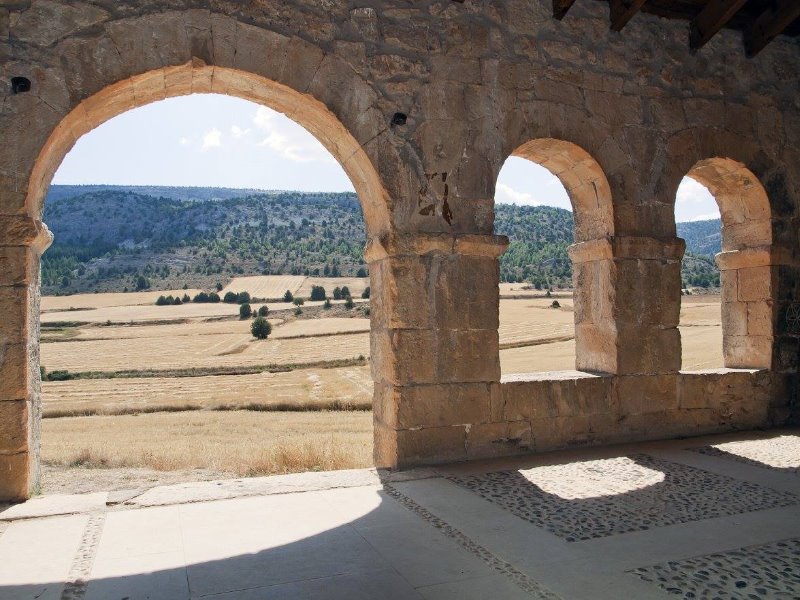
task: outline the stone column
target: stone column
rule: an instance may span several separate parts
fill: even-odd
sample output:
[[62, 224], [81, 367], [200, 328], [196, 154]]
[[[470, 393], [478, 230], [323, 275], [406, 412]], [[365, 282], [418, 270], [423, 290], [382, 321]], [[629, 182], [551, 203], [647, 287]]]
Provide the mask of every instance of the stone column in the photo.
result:
[[576, 369], [624, 375], [676, 373], [680, 368], [681, 348], [678, 326], [680, 307], [680, 263], [685, 247], [684, 241], [677, 238], [666, 240], [645, 237], [615, 236], [573, 244], [568, 250], [574, 266], [576, 345]]
[[365, 254], [370, 266], [371, 288], [371, 359], [374, 384], [375, 460], [378, 467], [399, 468], [412, 465], [464, 459], [484, 454], [486, 439], [498, 437], [497, 428], [506, 424], [492, 424], [492, 400], [498, 401], [500, 375], [498, 329], [499, 315], [499, 257], [508, 245], [506, 236], [431, 234], [394, 234], [369, 241]]
[[763, 247], [721, 252], [715, 256], [720, 269], [722, 289], [722, 317], [724, 365], [728, 368], [768, 369], [773, 368], [773, 345], [775, 332], [777, 284], [781, 269], [787, 270], [793, 267], [790, 253], [777, 248]]
[[52, 242], [52, 235], [42, 223], [25, 216], [0, 216], [0, 500], [22, 500], [36, 492], [39, 484], [40, 375], [39, 370], [39, 293], [40, 255]]

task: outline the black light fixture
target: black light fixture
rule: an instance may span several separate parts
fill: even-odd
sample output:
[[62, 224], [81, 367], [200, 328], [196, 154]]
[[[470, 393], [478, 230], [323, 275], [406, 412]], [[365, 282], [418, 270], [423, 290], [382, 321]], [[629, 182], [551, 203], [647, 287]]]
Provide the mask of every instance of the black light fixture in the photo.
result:
[[31, 82], [28, 78], [17, 76], [11, 78], [11, 85], [12, 93], [16, 94], [30, 91], [31, 87]]
[[395, 112], [391, 120], [391, 126], [405, 125], [407, 121], [407, 115], [400, 112]]

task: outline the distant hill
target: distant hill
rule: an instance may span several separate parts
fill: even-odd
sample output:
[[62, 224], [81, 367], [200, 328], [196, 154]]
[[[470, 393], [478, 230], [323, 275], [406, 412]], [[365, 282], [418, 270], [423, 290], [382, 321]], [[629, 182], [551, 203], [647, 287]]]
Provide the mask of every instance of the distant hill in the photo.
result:
[[695, 254], [709, 256], [713, 256], [721, 251], [721, 223], [720, 219], [707, 220], [677, 223], [677, 235], [685, 240], [687, 245], [687, 250]]
[[[45, 294], [144, 289], [175, 289], [182, 286], [208, 288], [238, 275], [273, 274], [352, 276], [365, 274], [367, 267], [362, 258], [365, 235], [360, 205], [354, 193], [314, 193], [149, 186], [52, 186], [47, 199], [44, 218], [56, 239], [42, 260], [42, 286]], [[571, 265], [566, 252], [573, 239], [572, 214], [564, 209], [497, 204], [495, 230], [512, 238], [509, 248], [501, 259], [501, 281], [527, 281], [538, 286], [569, 287], [571, 283]], [[690, 285], [718, 286], [718, 273], [707, 249], [714, 222], [681, 224], [690, 226], [689, 251], [684, 266], [684, 281]]]

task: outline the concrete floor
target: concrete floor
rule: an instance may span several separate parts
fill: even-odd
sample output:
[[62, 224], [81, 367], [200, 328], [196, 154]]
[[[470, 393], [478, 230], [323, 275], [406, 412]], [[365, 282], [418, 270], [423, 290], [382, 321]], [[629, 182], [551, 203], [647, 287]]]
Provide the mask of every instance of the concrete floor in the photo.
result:
[[0, 511], [0, 596], [1, 600], [87, 598], [92, 600], [183, 599], [501, 599], [800, 598], [800, 431], [791, 430], [721, 436], [558, 453], [394, 474], [363, 470], [176, 485], [148, 490], [69, 496], [46, 496]]

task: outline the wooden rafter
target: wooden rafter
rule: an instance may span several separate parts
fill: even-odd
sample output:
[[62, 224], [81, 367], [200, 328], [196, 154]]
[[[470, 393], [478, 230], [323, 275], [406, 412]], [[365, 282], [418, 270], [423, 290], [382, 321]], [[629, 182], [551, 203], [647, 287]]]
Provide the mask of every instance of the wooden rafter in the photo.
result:
[[574, 4], [575, 0], [553, 0], [552, 4], [553, 10], [553, 14], [554, 18], [558, 20], [562, 20], [565, 15], [572, 5]]
[[614, 31], [620, 31], [640, 9], [646, 0], [610, 0], [611, 28]]
[[778, 35], [782, 33], [792, 22], [800, 16], [800, 0], [776, 0], [773, 8], [767, 10], [760, 15], [744, 33], [744, 42], [747, 55], [751, 57], [757, 54]]
[[724, 27], [746, 2], [746, 0], [711, 0], [703, 9], [697, 17], [693, 19], [690, 25], [690, 47], [695, 50], [700, 48], [704, 45], [719, 31]]

